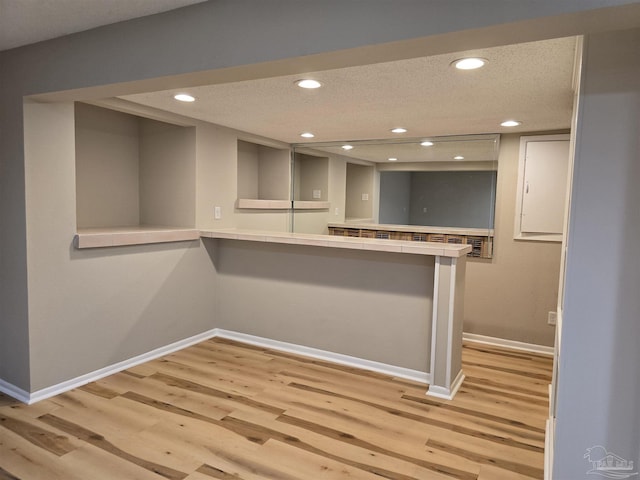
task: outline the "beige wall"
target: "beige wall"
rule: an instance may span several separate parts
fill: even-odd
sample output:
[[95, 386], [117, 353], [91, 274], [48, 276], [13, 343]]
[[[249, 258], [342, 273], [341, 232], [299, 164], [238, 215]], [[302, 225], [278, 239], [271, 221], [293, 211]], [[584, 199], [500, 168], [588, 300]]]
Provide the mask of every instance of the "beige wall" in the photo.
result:
[[76, 175], [77, 221], [79, 228], [138, 225], [140, 221], [139, 192], [139, 126], [139, 119], [131, 115], [80, 103], [75, 106], [76, 120], [75, 127]]
[[195, 227], [195, 190], [194, 185], [196, 163], [195, 152], [195, 128], [178, 126], [147, 119], [140, 119], [140, 149], [139, 153], [140, 173], [140, 223], [148, 225]]
[[467, 282], [465, 308], [465, 332], [549, 346], [553, 345], [556, 328], [547, 324], [547, 312], [556, 310], [560, 265], [561, 243], [514, 240], [514, 227], [520, 135], [508, 134], [501, 137], [499, 158], [496, 201], [494, 257], [490, 260], [469, 258], [467, 268]]
[[[373, 218], [374, 214], [373, 204], [375, 203], [374, 193], [374, 167], [371, 166], [348, 163], [346, 170], [346, 195], [345, 218], [364, 219]], [[363, 200], [363, 194], [368, 195], [368, 200]]]

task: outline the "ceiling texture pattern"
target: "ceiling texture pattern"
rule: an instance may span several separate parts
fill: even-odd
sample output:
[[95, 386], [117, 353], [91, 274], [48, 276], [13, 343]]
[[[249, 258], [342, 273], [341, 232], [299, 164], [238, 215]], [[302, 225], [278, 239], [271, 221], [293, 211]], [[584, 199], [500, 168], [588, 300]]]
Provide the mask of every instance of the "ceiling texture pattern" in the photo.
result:
[[[296, 75], [189, 88], [184, 91], [196, 97], [194, 103], [181, 103], [173, 99], [174, 94], [184, 92], [180, 88], [164, 91], [125, 96], [121, 98], [134, 102], [289, 143], [303, 142], [300, 133], [312, 132], [316, 137], [308, 141], [356, 140], [395, 137], [389, 131], [395, 127], [405, 127], [408, 131], [404, 137], [424, 137], [447, 135], [567, 129], [570, 125], [573, 94], [572, 85], [576, 38], [566, 38], [405, 60]], [[489, 61], [482, 69], [461, 72], [449, 64], [463, 56], [481, 56]], [[300, 89], [294, 83], [302, 77], [317, 79], [323, 87], [313, 90]], [[523, 122], [520, 127], [509, 129], [500, 126], [501, 121], [515, 119]]]

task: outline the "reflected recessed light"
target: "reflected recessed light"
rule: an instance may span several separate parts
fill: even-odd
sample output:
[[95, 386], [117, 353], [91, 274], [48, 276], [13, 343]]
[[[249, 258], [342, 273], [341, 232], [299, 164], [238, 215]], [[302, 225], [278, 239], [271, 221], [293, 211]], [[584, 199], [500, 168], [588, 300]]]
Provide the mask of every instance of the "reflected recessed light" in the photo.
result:
[[297, 86], [307, 89], [315, 89], [321, 87], [321, 83], [315, 80], [311, 79], [302, 79], [295, 82]]
[[471, 70], [480, 68], [486, 64], [487, 60], [483, 58], [475, 57], [471, 57], [469, 58], [464, 58], [456, 60], [451, 64], [456, 67], [455, 68], [463, 70]]
[[345, 150], [350, 150], [354, 148], [352, 145], [343, 145], [341, 148]]
[[457, 156], [455, 156], [454, 159], [457, 160], [463, 160], [464, 158], [463, 156], [459, 155]]
[[306, 133], [303, 133], [299, 136], [306, 138], [313, 138], [314, 136], [315, 135], [309, 132], [304, 132]]
[[407, 129], [400, 127], [398, 127], [391, 130], [392, 133], [406, 133], [407, 131]]
[[421, 141], [421, 146], [432, 146], [434, 145], [433, 142], [429, 141], [423, 141], [422, 143]]
[[174, 95], [174, 99], [183, 102], [194, 102], [196, 98], [188, 94], [182, 93]]
[[518, 126], [522, 124], [522, 122], [515, 120], [508, 120], [501, 123], [501, 126], [506, 127], [513, 127]]
[[389, 161], [393, 162], [398, 160], [397, 158], [393, 157], [389, 158], [388, 157], [388, 161]]

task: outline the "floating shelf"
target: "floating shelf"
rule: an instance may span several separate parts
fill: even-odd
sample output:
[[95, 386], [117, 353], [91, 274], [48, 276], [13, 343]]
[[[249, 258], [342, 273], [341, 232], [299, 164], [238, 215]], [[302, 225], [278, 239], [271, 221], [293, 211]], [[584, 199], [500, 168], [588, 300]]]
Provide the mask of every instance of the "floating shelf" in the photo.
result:
[[307, 201], [295, 200], [293, 203], [293, 208], [300, 210], [326, 210], [330, 208], [330, 202], [326, 201]]
[[200, 234], [199, 230], [187, 228], [158, 227], [150, 226], [136, 226], [132, 227], [118, 227], [83, 229], [79, 229], [74, 238], [74, 246], [78, 249], [122, 246], [199, 240]]
[[255, 199], [237, 199], [237, 209], [264, 209], [277, 210], [290, 209], [292, 204], [290, 200], [277, 200]]

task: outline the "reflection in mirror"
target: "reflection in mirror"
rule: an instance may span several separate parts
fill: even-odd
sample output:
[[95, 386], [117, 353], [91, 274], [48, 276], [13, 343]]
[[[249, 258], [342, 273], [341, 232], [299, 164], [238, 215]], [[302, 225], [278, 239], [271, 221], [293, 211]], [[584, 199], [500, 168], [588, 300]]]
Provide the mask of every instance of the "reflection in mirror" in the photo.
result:
[[[293, 179], [294, 198], [310, 199], [294, 209], [293, 231], [303, 233], [326, 233], [341, 235], [421, 241], [432, 241], [452, 243], [469, 243], [475, 246], [471, 256], [491, 257], [493, 232], [499, 134], [437, 137], [414, 139], [294, 144]], [[307, 175], [319, 176], [319, 181], [312, 182]]]

